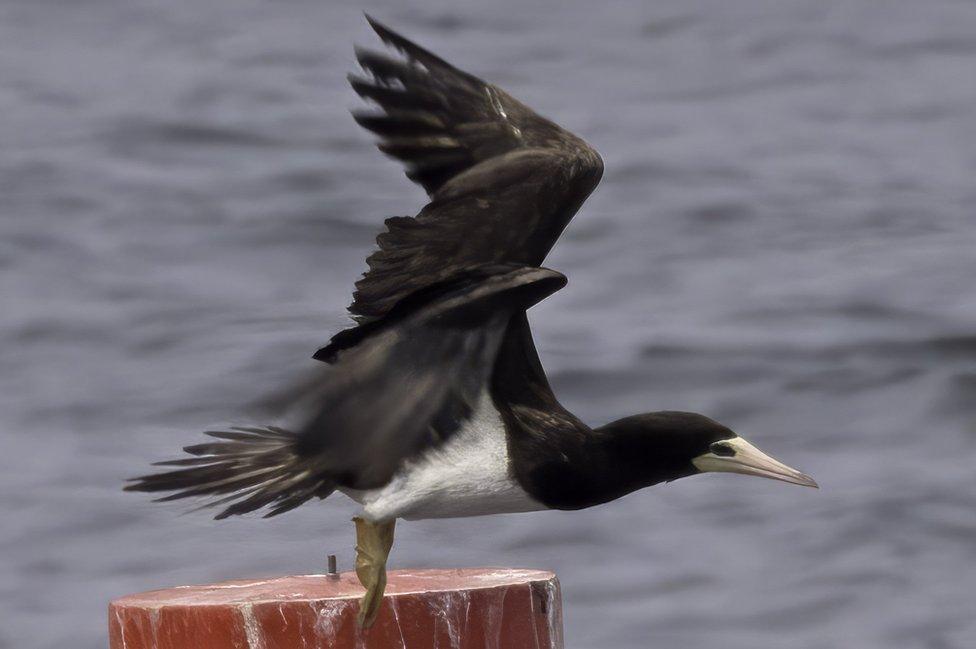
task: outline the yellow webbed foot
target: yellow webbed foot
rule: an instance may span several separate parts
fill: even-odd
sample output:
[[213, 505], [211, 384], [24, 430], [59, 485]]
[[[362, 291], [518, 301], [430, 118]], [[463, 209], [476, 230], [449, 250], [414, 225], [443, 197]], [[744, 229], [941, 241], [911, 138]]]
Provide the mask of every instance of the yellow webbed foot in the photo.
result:
[[356, 526], [357, 539], [356, 550], [356, 573], [366, 592], [360, 602], [358, 621], [361, 628], [368, 628], [373, 624], [379, 611], [386, 584], [386, 564], [394, 539], [395, 520], [383, 523], [374, 523], [356, 516], [353, 520]]

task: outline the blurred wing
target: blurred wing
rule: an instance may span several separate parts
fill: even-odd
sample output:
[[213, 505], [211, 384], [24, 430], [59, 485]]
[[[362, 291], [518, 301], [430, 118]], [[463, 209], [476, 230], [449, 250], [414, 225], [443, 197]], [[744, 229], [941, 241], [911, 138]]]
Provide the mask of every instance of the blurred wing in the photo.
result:
[[416, 217], [396, 217], [386, 220], [387, 231], [377, 237], [379, 249], [368, 258], [369, 270], [357, 284], [350, 312], [362, 322], [382, 316], [406, 295], [456, 275], [460, 270], [484, 264], [505, 263], [538, 266], [579, 207], [599, 182], [603, 168], [600, 156], [581, 139], [540, 116], [498, 88], [456, 68], [374, 20], [367, 18], [380, 38], [404, 56], [396, 59], [371, 51], [357, 50], [357, 58], [371, 79], [349, 76], [355, 92], [377, 104], [381, 112], [353, 113], [358, 123], [380, 136], [379, 149], [406, 164], [407, 176], [424, 187], [432, 199]]
[[[285, 399], [302, 404], [311, 413], [298, 433], [297, 453], [313, 462], [317, 473], [331, 476], [342, 485], [363, 489], [381, 486], [391, 478], [403, 460], [450, 437], [469, 416], [486, 386], [508, 319], [562, 287], [566, 278], [552, 270], [508, 265], [451, 286], [423, 305], [414, 306], [409, 314], [395, 314], [374, 326], [351, 330], [357, 340], [333, 342], [332, 347], [346, 348], [336, 362]], [[337, 350], [327, 348], [323, 352], [334, 357]]]

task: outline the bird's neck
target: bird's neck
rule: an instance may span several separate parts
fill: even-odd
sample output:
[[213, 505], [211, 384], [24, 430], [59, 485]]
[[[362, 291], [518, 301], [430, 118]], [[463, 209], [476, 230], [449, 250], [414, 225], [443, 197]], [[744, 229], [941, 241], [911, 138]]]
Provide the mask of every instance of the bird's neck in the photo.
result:
[[689, 463], [678, 460], [657, 442], [631, 427], [620, 425], [616, 422], [591, 430], [566, 411], [540, 411], [539, 424], [525, 424], [532, 411], [516, 407], [507, 423], [512, 431], [509, 442], [513, 455], [515, 476], [531, 496], [553, 509], [575, 510], [609, 502], [639, 489], [692, 474], [695, 470]]
[[633, 425], [629, 417], [594, 429], [593, 442], [599, 450], [599, 455], [605, 464], [613, 470], [607, 473], [606, 490], [612, 494], [609, 500], [642, 488], [692, 475], [696, 471], [681, 452], [675, 452], [675, 445], [668, 443], [667, 434], [654, 434], [639, 426]]
[[655, 440], [642, 432], [639, 420], [632, 418], [624, 419], [593, 430], [561, 406], [553, 394], [538, 358], [524, 313], [514, 317], [500, 349], [493, 375], [492, 395], [507, 429], [512, 472], [519, 483], [534, 498], [553, 509], [579, 509], [610, 501], [638, 489], [688, 474], [674, 469], [667, 453], [655, 447]]

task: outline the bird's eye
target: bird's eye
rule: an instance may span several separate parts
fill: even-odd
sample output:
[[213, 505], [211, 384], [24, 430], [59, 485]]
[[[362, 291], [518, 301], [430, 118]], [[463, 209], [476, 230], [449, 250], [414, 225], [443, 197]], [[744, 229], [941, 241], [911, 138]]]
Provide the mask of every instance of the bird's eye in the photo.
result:
[[736, 452], [732, 447], [723, 443], [717, 442], [711, 445], [710, 449], [713, 454], [722, 457], [730, 457], [735, 456]]

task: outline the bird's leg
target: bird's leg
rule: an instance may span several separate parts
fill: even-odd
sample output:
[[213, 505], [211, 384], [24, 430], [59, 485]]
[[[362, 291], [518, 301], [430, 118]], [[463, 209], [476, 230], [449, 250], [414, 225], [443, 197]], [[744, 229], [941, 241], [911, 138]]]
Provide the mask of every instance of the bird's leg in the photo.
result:
[[356, 516], [353, 520], [356, 526], [357, 539], [356, 550], [356, 573], [362, 585], [366, 588], [366, 592], [360, 602], [358, 621], [361, 628], [368, 628], [373, 624], [380, 608], [386, 584], [386, 562], [394, 540], [395, 519], [388, 522], [374, 523]]

